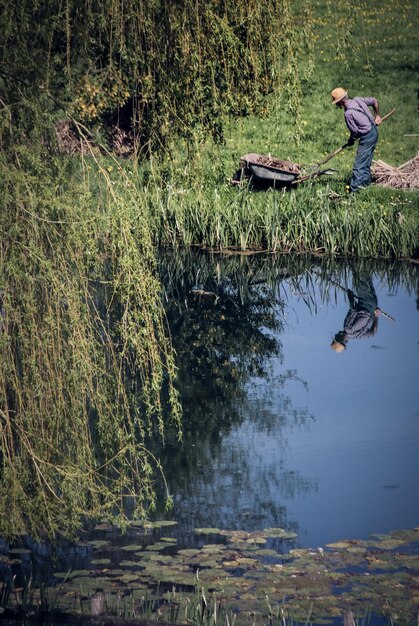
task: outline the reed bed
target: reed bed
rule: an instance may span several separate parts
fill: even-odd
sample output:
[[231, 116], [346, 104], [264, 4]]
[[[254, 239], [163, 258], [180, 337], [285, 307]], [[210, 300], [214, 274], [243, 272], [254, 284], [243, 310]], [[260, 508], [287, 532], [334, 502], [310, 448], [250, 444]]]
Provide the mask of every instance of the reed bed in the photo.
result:
[[[180, 181], [172, 182], [161, 191], [157, 200], [160, 207], [149, 205], [156, 227], [156, 246], [200, 246], [207, 249], [222, 250], [229, 249], [242, 251], [265, 250], [272, 252], [312, 252], [343, 256], [406, 258], [413, 256], [417, 247], [418, 220], [414, 208], [414, 200], [397, 196], [385, 200], [378, 190], [371, 190], [367, 198], [361, 199], [336, 194], [331, 184], [307, 181], [294, 190], [284, 191], [253, 192], [247, 188], [232, 187], [224, 180], [216, 187], [195, 182], [189, 190]], [[151, 189], [145, 188], [145, 196], [149, 197]]]

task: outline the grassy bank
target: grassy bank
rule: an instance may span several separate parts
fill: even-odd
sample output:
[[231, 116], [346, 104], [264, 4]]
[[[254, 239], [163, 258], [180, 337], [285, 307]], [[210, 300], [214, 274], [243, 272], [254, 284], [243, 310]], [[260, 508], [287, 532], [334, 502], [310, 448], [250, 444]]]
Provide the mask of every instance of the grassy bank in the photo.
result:
[[304, 182], [288, 193], [271, 192], [254, 193], [229, 187], [229, 179], [238, 166], [240, 156], [249, 152], [269, 153], [307, 166], [317, 162], [346, 141], [348, 134], [341, 111], [331, 104], [330, 92], [336, 85], [343, 85], [354, 95], [373, 95], [378, 98], [383, 114], [395, 107], [398, 111], [379, 128], [380, 138], [374, 157], [397, 167], [418, 153], [418, 123], [416, 35], [418, 26], [412, 2], [364, 2], [318, 3], [312, 6], [314, 25], [313, 57], [314, 63], [311, 75], [303, 84], [301, 96], [295, 99], [296, 110], [284, 99], [267, 100], [265, 117], [247, 117], [231, 123], [223, 145], [196, 145], [195, 150], [182, 160], [178, 144], [173, 147], [173, 159], [164, 164], [156, 163], [145, 187], [146, 205], [151, 212], [158, 243], [174, 245], [199, 245], [218, 248], [233, 247], [244, 249], [253, 247], [287, 251], [320, 251], [330, 254], [381, 257], [408, 257], [417, 254], [419, 215], [419, 192], [372, 187], [355, 196], [349, 196], [346, 189], [356, 148], [347, 149], [327, 164], [338, 170], [333, 177]]
[[155, 226], [156, 244], [174, 246], [197, 245], [212, 249], [236, 248], [240, 250], [262, 249], [277, 252], [311, 252], [360, 257], [393, 257], [408, 258], [416, 252], [418, 224], [417, 202], [418, 195], [375, 188], [367, 191], [363, 197], [352, 198], [335, 191], [337, 184], [310, 181], [289, 192], [272, 191], [255, 193], [246, 189], [231, 189], [226, 182], [210, 189], [201, 184], [188, 189], [183, 186], [168, 185], [164, 190], [145, 188], [145, 195], [154, 195], [151, 211]]

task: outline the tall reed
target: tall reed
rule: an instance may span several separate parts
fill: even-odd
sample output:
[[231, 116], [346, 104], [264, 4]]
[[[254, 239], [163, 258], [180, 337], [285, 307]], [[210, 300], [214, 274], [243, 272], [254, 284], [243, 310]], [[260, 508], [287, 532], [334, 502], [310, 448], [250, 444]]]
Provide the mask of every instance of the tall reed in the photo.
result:
[[[260, 193], [252, 191], [246, 186], [239, 188], [230, 186], [227, 176], [218, 175], [217, 182], [211, 180], [214, 174], [212, 162], [187, 164], [178, 160], [178, 170], [173, 165], [169, 177], [165, 180], [155, 172], [153, 181], [143, 188], [142, 202], [147, 202], [150, 219], [155, 225], [156, 242], [160, 245], [195, 245], [218, 250], [232, 248], [243, 250], [262, 249], [285, 252], [315, 252], [333, 255], [366, 257], [407, 258], [418, 252], [418, 215], [415, 209], [415, 196], [407, 198], [398, 192], [390, 193], [386, 190], [372, 189], [361, 198], [336, 193], [333, 183], [326, 181], [307, 181], [290, 190], [270, 190]], [[223, 150], [215, 151], [221, 164], [225, 163]], [[184, 183], [185, 173], [189, 180], [189, 184]]]

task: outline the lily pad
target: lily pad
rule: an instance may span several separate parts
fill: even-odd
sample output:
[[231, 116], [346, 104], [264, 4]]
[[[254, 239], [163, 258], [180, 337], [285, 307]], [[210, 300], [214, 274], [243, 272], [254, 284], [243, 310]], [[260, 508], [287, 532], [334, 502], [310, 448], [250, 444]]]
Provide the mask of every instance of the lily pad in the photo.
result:
[[99, 586], [102, 587], [102, 579], [98, 585], [98, 578], [94, 577], [89, 577], [79, 576], [72, 579], [71, 584], [73, 588], [82, 588], [86, 590], [91, 589], [89, 590], [95, 589]]
[[391, 539], [382, 540], [373, 545], [375, 545], [375, 546], [385, 550], [391, 550], [395, 548], [397, 548], [404, 544], [404, 541], [396, 539], [393, 539], [389, 538]]
[[125, 574], [126, 572], [127, 571], [119, 568], [114, 568], [116, 569], [108, 570], [107, 571], [107, 576], [112, 577], [118, 577]]
[[285, 529], [279, 527], [275, 527], [271, 528], [272, 527], [263, 529], [263, 534], [268, 537], [280, 537], [286, 533]]
[[143, 559], [149, 559], [152, 554], [152, 551], [148, 550], [149, 551], [143, 550], [142, 551], [136, 552], [135, 552], [134, 556], [139, 557], [140, 557]]
[[159, 551], [163, 550], [167, 548], [167, 542], [160, 541], [160, 542], [155, 543], [147, 546], [145, 548], [146, 551]]
[[257, 567], [258, 561], [254, 559], [246, 557], [240, 557], [242, 558], [238, 558], [237, 560], [240, 566], [247, 566], [253, 568], [253, 567]]
[[350, 553], [357, 554], [361, 555], [366, 553], [366, 548], [361, 546], [351, 546], [346, 550]]
[[206, 544], [202, 547], [202, 551], [206, 552], [207, 553], [211, 553], [222, 552], [226, 550], [226, 545], [224, 544]]
[[145, 520], [131, 520], [129, 523], [130, 526], [135, 528], [138, 527], [142, 528], [147, 529], [153, 528], [153, 523], [149, 521]]
[[130, 583], [139, 580], [139, 576], [137, 574], [131, 573], [127, 573], [119, 577], [119, 581], [126, 583]]
[[157, 553], [151, 553], [149, 559], [154, 562], [163, 563], [170, 563], [174, 560], [172, 556], [168, 555], [164, 555]]
[[410, 542], [419, 541], [419, 528], [413, 528], [415, 529], [405, 530], [399, 530], [391, 531], [390, 536], [393, 538], [402, 539], [408, 542]]
[[13, 554], [22, 555], [27, 554], [31, 554], [31, 550], [30, 550], [26, 548], [14, 548], [8, 551], [10, 552], [8, 553]]
[[266, 548], [267, 549], [259, 549], [254, 552], [255, 555], [264, 557], [275, 557], [279, 558], [280, 557], [279, 553], [275, 550]]
[[174, 520], [162, 520], [154, 522], [154, 527], [157, 528], [165, 527], [174, 526], [178, 524], [178, 522]]
[[200, 550], [195, 549], [191, 548], [186, 548], [188, 549], [183, 549], [178, 551], [178, 555], [182, 556], [183, 557], [188, 557], [197, 556], [199, 553], [200, 555]]
[[216, 528], [194, 528], [194, 532], [198, 534], [208, 535], [215, 534], [221, 534], [221, 533], [220, 529]]

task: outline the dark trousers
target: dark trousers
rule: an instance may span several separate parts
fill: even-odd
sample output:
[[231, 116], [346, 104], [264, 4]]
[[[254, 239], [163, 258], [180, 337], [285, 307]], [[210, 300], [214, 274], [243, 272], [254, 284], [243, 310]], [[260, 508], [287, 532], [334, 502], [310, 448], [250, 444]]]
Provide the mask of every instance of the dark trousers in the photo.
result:
[[374, 312], [378, 306], [377, 297], [371, 278], [363, 276], [354, 275], [353, 282], [354, 295], [353, 297], [354, 301], [350, 302], [351, 308], [355, 308], [358, 310], [365, 310], [374, 315]]
[[361, 136], [360, 138], [357, 152], [350, 181], [350, 191], [356, 191], [359, 187], [369, 185], [371, 182], [371, 173], [370, 169], [374, 152], [378, 138], [378, 133], [377, 128], [374, 123], [369, 132]]

